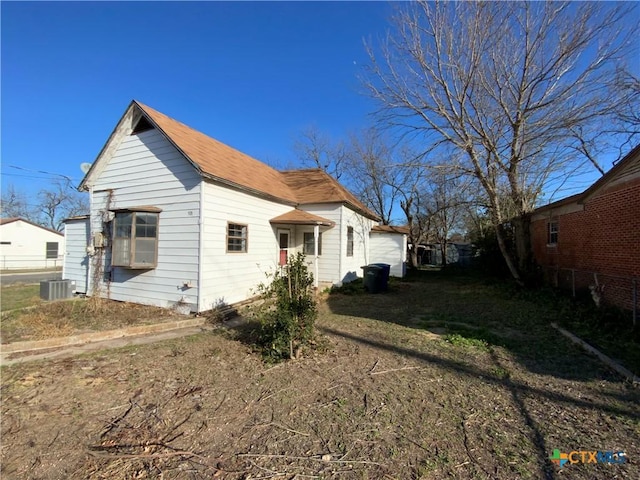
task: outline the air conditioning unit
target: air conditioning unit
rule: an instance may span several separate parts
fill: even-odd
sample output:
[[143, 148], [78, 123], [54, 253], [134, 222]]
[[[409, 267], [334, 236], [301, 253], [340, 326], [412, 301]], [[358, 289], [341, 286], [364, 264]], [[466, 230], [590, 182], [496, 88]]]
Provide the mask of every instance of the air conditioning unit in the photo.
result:
[[48, 280], [40, 282], [40, 298], [49, 301], [71, 298], [75, 289], [75, 281], [66, 279], [64, 280]]

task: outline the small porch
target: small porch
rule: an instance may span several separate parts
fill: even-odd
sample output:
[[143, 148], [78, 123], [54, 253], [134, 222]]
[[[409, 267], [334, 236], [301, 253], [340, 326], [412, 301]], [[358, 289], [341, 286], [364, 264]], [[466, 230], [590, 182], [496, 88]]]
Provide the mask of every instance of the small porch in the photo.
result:
[[318, 287], [322, 283], [319, 273], [320, 258], [322, 254], [322, 233], [334, 227], [335, 222], [299, 209], [295, 209], [269, 220], [275, 231], [278, 244], [278, 265], [282, 267], [286, 265], [289, 256], [298, 252], [302, 252], [310, 259], [309, 263], [314, 279], [314, 287]]

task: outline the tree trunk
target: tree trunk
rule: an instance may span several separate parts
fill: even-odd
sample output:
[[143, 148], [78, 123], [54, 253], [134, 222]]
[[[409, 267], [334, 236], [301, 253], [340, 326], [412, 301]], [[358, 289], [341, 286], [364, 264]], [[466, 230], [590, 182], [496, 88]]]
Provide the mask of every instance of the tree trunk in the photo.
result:
[[509, 270], [517, 284], [524, 287], [524, 284], [521, 278], [520, 273], [512, 257], [512, 255], [507, 246], [505, 240], [505, 234], [503, 226], [501, 224], [497, 224], [495, 227], [496, 236], [499, 248], [501, 252]]
[[441, 265], [442, 267], [446, 267], [448, 262], [447, 261], [447, 245], [446, 241], [440, 243], [441, 257]]
[[530, 232], [530, 217], [527, 213], [512, 220], [514, 228], [514, 240], [518, 265], [518, 269], [521, 273], [525, 274], [530, 271], [532, 263], [532, 250]]

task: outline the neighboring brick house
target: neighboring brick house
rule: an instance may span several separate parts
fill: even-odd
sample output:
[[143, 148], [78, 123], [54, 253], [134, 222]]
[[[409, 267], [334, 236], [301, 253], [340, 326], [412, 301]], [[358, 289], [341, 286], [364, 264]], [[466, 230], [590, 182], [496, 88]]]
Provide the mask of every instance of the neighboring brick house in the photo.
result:
[[532, 215], [531, 233], [534, 257], [543, 270], [547, 279], [557, 286], [578, 289], [590, 288], [594, 297], [600, 297], [603, 301], [631, 310], [635, 299], [637, 310], [640, 293], [640, 192], [640, 145], [638, 145], [609, 171], [584, 192], [536, 209]]

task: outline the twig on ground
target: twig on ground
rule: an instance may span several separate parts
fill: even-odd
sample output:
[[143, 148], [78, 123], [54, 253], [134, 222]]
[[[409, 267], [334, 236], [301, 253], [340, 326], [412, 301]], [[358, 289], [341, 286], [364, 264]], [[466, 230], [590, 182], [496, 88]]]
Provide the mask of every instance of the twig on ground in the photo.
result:
[[123, 420], [131, 411], [134, 405], [134, 402], [130, 400], [129, 406], [125, 412], [119, 416], [114, 419], [108, 422], [108, 427], [100, 434], [100, 438], [103, 438], [105, 435], [118, 426], [119, 422]]
[[395, 369], [391, 369], [377, 372], [370, 372], [371, 375], [376, 375], [405, 370], [413, 370], [422, 368], [423, 367], [413, 366], [408, 366], [406, 367], [399, 368]]
[[270, 423], [266, 425], [268, 425], [280, 428], [291, 433], [298, 434], [304, 436], [312, 436], [308, 433], [299, 431], [292, 429], [280, 424], [273, 422]]
[[224, 473], [241, 473], [245, 472], [244, 470], [238, 471], [224, 470], [210, 464], [206, 458], [193, 452], [180, 450], [176, 451], [159, 453], [122, 454], [115, 453], [106, 453], [89, 450], [87, 453], [96, 458], [111, 459], [155, 459], [172, 457], [177, 456], [193, 457], [198, 459], [202, 462], [201, 464], [216, 471]]
[[315, 461], [325, 463], [340, 463], [361, 464], [365, 464], [381, 466], [386, 466], [380, 463], [371, 461], [363, 460], [324, 460], [315, 456], [294, 456], [278, 454], [262, 454], [242, 453], [239, 454], [235, 454], [239, 457], [246, 457], [269, 458], [280, 458], [292, 460], [304, 460]]
[[371, 374], [375, 369], [379, 362], [379, 360], [376, 360], [376, 361], [372, 367], [369, 372]]

